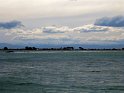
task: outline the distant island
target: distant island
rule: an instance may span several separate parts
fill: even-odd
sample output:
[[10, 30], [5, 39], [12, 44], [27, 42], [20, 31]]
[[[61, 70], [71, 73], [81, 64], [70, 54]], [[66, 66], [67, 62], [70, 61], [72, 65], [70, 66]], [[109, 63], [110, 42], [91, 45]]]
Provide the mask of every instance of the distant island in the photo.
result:
[[123, 51], [124, 49], [124, 48], [86, 48], [80, 47], [76, 48], [72, 47], [68, 47], [54, 48], [42, 48], [30, 47], [26, 46], [25, 48], [11, 48], [5, 47], [1, 49], [0, 50], [3, 51], [13, 52], [14, 51], [108, 51], [106, 50], [111, 51], [116, 50]]

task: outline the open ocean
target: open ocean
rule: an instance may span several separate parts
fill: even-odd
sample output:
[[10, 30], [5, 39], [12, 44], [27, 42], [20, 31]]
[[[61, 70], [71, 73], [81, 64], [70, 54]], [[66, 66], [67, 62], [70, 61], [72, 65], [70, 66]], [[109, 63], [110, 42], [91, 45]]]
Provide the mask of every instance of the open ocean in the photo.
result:
[[47, 51], [33, 52], [29, 51], [31, 52], [22, 52], [8, 53], [0, 52], [0, 93], [124, 93], [124, 52], [122, 51], [69, 51], [71, 52], [63, 51]]

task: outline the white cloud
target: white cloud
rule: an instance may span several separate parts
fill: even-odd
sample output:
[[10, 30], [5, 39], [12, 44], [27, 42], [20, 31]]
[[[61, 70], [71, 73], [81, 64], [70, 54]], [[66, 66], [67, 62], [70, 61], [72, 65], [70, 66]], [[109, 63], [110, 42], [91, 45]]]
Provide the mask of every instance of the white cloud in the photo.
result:
[[[0, 31], [0, 36], [5, 37], [0, 42], [11, 43], [33, 43], [38, 44], [36, 43], [45, 44], [78, 44], [83, 44], [87, 43], [92, 44], [94, 43], [99, 44], [107, 44], [118, 43], [121, 41], [124, 41], [124, 28], [108, 27], [102, 26], [88, 25], [84, 25], [84, 26], [73, 28], [71, 28], [63, 26], [54, 26], [44, 27], [32, 29], [28, 29], [16, 28], [8, 30], [2, 29]], [[124, 42], [121, 42], [122, 43]]]
[[92, 25], [86, 25], [79, 27], [74, 28], [73, 30], [81, 32], [100, 32], [104, 31], [104, 32], [109, 30], [111, 28], [107, 27], [95, 26], [91, 24]]
[[44, 33], [62, 33], [71, 32], [73, 30], [66, 26], [50, 26], [48, 27], [43, 27], [42, 30]]

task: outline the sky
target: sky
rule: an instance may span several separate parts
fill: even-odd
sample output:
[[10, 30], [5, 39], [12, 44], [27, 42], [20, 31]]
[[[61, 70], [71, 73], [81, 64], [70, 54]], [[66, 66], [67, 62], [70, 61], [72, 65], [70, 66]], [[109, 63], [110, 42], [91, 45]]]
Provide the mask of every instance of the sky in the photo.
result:
[[96, 45], [107, 45], [124, 47], [124, 0], [0, 0], [0, 43], [19, 44], [24, 45], [28, 44], [35, 45], [85, 45], [91, 45], [89, 46]]

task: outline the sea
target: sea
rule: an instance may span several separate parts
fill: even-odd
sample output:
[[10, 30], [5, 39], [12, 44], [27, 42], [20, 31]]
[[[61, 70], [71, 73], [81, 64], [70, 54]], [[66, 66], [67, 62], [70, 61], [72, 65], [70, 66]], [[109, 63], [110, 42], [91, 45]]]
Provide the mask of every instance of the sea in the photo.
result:
[[30, 51], [26, 52], [18, 51], [16, 52], [8, 53], [4, 52], [0, 52], [0, 93], [124, 93], [124, 51], [35, 51], [37, 52]]

